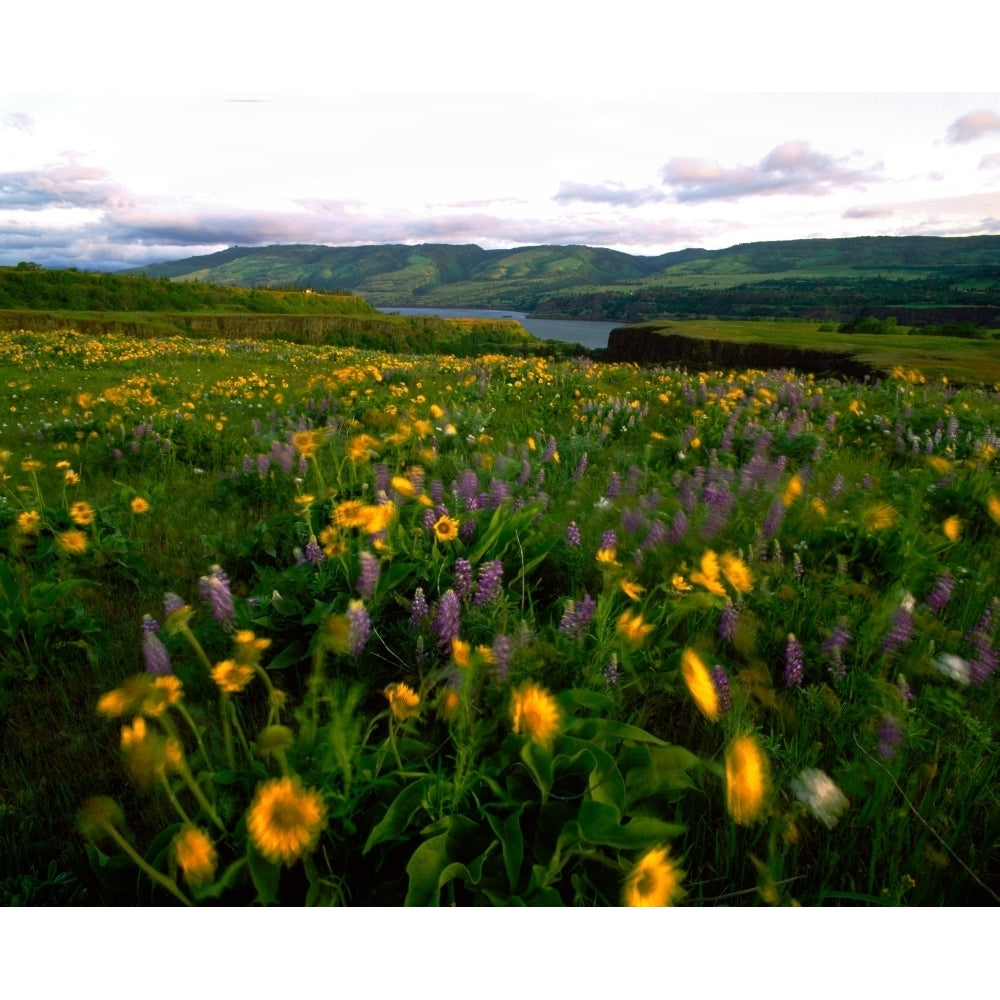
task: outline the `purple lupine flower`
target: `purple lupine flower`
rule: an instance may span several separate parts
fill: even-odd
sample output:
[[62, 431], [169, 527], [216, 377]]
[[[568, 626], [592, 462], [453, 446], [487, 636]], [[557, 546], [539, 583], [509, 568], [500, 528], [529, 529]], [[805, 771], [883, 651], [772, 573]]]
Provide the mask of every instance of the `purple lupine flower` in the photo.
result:
[[492, 479], [490, 484], [489, 499], [489, 505], [494, 508], [501, 506], [511, 495], [510, 485], [505, 482], [497, 479]]
[[576, 482], [582, 479], [585, 473], [588, 463], [588, 453], [584, 452], [581, 456], [573, 473], [572, 477]]
[[912, 612], [912, 598], [908, 595], [893, 615], [890, 629], [883, 641], [881, 648], [882, 655], [890, 655], [911, 639], [914, 626]]
[[371, 632], [371, 620], [363, 602], [359, 600], [351, 600], [348, 607], [347, 616], [349, 626], [348, 631], [348, 651], [350, 655], [357, 656], [361, 654], [364, 649]]
[[423, 589], [417, 586], [411, 605], [411, 612], [409, 620], [409, 624], [414, 628], [422, 628], [427, 622], [430, 614]]
[[460, 477], [453, 485], [452, 492], [459, 494], [465, 503], [467, 509], [472, 509], [472, 505], [479, 491], [479, 484], [477, 474], [472, 470], [465, 470]]
[[256, 456], [255, 466], [256, 464], [256, 470], [259, 476], [264, 477], [269, 472], [271, 460], [267, 455], [261, 453]]
[[485, 562], [479, 567], [476, 592], [473, 602], [474, 606], [481, 607], [495, 600], [500, 596], [502, 589], [503, 564], [500, 559]]
[[620, 477], [617, 472], [612, 472], [609, 481], [607, 489], [605, 493], [606, 498], [610, 500], [617, 498], [619, 494], [621, 485]]
[[471, 542], [476, 532], [476, 522], [471, 519], [465, 521], [460, 525], [459, 534], [462, 541], [467, 544]]
[[785, 686], [788, 688], [801, 686], [803, 679], [803, 652], [801, 644], [793, 633], [789, 633], [786, 644], [785, 657], [785, 669], [784, 674]]
[[245, 474], [251, 474], [254, 470], [254, 461], [250, 455], [244, 455], [242, 462], [242, 472]]
[[667, 530], [664, 524], [658, 519], [654, 519], [650, 524], [647, 533], [640, 546], [640, 550], [645, 552], [652, 551], [663, 541], [667, 534]]
[[449, 650], [453, 640], [459, 638], [461, 614], [459, 598], [453, 589], [449, 589], [439, 600], [435, 622], [435, 626], [439, 639], [439, 644]]
[[851, 634], [839, 624], [833, 630], [821, 648], [821, 652], [830, 658], [831, 664], [829, 671], [832, 677], [836, 679], [843, 679], [846, 675], [846, 668], [843, 663], [842, 653], [851, 640]]
[[444, 496], [444, 488], [442, 482], [436, 478], [430, 483], [429, 490], [429, 494], [435, 505], [439, 505], [443, 504]]
[[946, 572], [937, 579], [931, 592], [925, 602], [928, 609], [932, 614], [939, 614], [947, 605], [950, 601], [955, 584], [954, 579]]
[[974, 649], [974, 655], [969, 664], [969, 682], [976, 687], [985, 682], [998, 667], [998, 658], [992, 644], [993, 621], [997, 608], [998, 601], [993, 600], [968, 637]]
[[762, 529], [762, 537], [769, 539], [774, 537], [780, 525], [785, 513], [785, 506], [780, 497], [776, 497], [773, 501], [764, 522]]
[[558, 447], [555, 437], [550, 436], [545, 450], [541, 457], [540, 461], [544, 463], [551, 460], [555, 456]]
[[455, 561], [454, 570], [455, 591], [460, 601], [465, 600], [471, 595], [473, 588], [473, 573], [471, 564], [469, 560], [463, 557], [459, 557]]
[[581, 543], [581, 538], [578, 526], [574, 520], [568, 526], [566, 532], [566, 539], [568, 544], [573, 547], [579, 547]]
[[502, 681], [506, 679], [509, 673], [510, 667], [510, 656], [512, 644], [508, 636], [502, 634], [496, 636], [491, 646], [491, 651], [495, 661], [495, 672], [498, 679]]
[[517, 480], [518, 485], [525, 486], [528, 482], [531, 475], [531, 465], [527, 460], [523, 460], [522, 465], [521, 472], [518, 477]]
[[311, 535], [305, 547], [304, 556], [305, 561], [312, 565], [318, 565], [324, 561], [325, 557], [324, 553], [315, 536]]
[[621, 522], [623, 530], [629, 534], [635, 534], [647, 526], [648, 521], [642, 511], [634, 507], [625, 507], [621, 513]]
[[169, 618], [173, 613], [180, 610], [185, 607], [186, 603], [180, 596], [172, 592], [167, 592], [164, 597], [164, 615]]
[[613, 550], [617, 549], [618, 542], [617, 535], [614, 529], [608, 529], [603, 534], [599, 548], [603, 550]]
[[891, 716], [885, 715], [881, 720], [878, 731], [878, 752], [883, 759], [895, 758], [896, 748], [901, 741], [902, 735], [897, 722]]
[[359, 564], [360, 570], [357, 585], [357, 590], [364, 601], [370, 601], [374, 595], [380, 576], [380, 564], [378, 558], [372, 552], [362, 551], [359, 555]]
[[727, 642], [732, 643], [735, 639], [738, 630], [740, 611], [738, 607], [731, 601], [727, 600], [726, 605], [721, 614], [718, 629], [718, 634], [720, 638]]
[[156, 633], [160, 631], [161, 625], [147, 613], [143, 616], [142, 627], [142, 649], [146, 673], [153, 676], [162, 676], [171, 674], [171, 665], [168, 652]]
[[725, 668], [718, 664], [711, 669], [711, 676], [712, 682], [718, 696], [720, 712], [724, 714], [731, 708], [730, 690], [730, 683]]
[[688, 522], [687, 517], [683, 509], [679, 509], [673, 517], [667, 537], [669, 544], [674, 545], [678, 544], [686, 533], [688, 528]]
[[702, 538], [709, 541], [724, 527], [733, 506], [733, 499], [726, 482], [714, 482], [707, 485], [703, 494], [703, 499], [708, 507], [708, 513], [701, 532]]
[[210, 575], [199, 578], [199, 593], [202, 601], [211, 605], [213, 617], [227, 629], [231, 628], [235, 619], [235, 610], [228, 577], [218, 564], [211, 566]]
[[619, 676], [619, 668], [618, 659], [616, 654], [612, 654], [610, 659], [603, 671], [603, 675], [604, 679], [609, 686], [616, 686]]
[[897, 689], [904, 702], [909, 702], [915, 699], [911, 688], [904, 675], [899, 674], [897, 678]]
[[596, 609], [596, 601], [586, 592], [578, 603], [572, 599], [568, 600], [559, 627], [560, 632], [569, 636], [578, 642], [584, 639]]

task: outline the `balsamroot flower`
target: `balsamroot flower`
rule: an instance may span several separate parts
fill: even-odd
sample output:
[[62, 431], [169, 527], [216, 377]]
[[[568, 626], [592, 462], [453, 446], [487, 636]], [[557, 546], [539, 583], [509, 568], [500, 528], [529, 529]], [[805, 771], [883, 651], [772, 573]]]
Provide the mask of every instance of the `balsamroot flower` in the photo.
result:
[[394, 683], [387, 686], [383, 692], [388, 701], [392, 713], [400, 722], [419, 714], [420, 697], [411, 687], [404, 683]]
[[836, 825], [842, 814], [851, 805], [840, 789], [824, 771], [810, 768], [802, 771], [791, 783], [791, 789], [794, 795], [808, 808], [812, 815], [830, 829]]
[[61, 553], [71, 555], [80, 555], [86, 552], [88, 544], [86, 536], [83, 532], [75, 529], [70, 529], [56, 536], [56, 543], [57, 547]]
[[514, 692], [511, 708], [513, 733], [527, 735], [538, 745], [549, 745], [559, 729], [561, 720], [561, 712], [555, 700], [547, 690], [532, 682], [527, 682]]
[[735, 822], [742, 825], [750, 825], [763, 818], [770, 785], [769, 763], [755, 737], [748, 734], [741, 734], [732, 739], [725, 753], [726, 802], [727, 810]]
[[640, 859], [626, 878], [623, 893], [623, 905], [631, 907], [658, 907], [669, 906], [685, 895], [684, 890], [680, 888], [680, 882], [685, 873], [676, 866], [669, 855], [669, 846], [649, 850]]
[[682, 677], [697, 707], [707, 719], [714, 722], [718, 720], [720, 712], [719, 696], [708, 668], [693, 649], [686, 648], [681, 655], [681, 671]]
[[726, 597], [726, 591], [720, 580], [720, 568], [717, 554], [712, 550], [707, 550], [703, 555], [700, 561], [700, 570], [690, 574], [690, 579], [692, 583], [702, 586], [710, 592], [722, 597]]
[[16, 518], [16, 522], [20, 531], [24, 534], [37, 534], [41, 528], [42, 520], [40, 513], [35, 510], [21, 512]]
[[433, 531], [436, 539], [440, 542], [449, 542], [454, 540], [458, 535], [459, 525], [457, 520], [447, 515], [443, 515], [433, 524]]
[[200, 828], [188, 824], [173, 839], [174, 858], [187, 884], [192, 887], [201, 885], [212, 880], [217, 866], [218, 856], [210, 837]]
[[142, 515], [149, 512], [150, 508], [149, 502], [144, 498], [140, 496], [135, 496], [130, 502], [129, 506], [133, 514], [138, 515]]
[[326, 805], [319, 791], [302, 787], [298, 776], [273, 779], [260, 784], [247, 815], [247, 830], [252, 842], [261, 855], [273, 864], [284, 863], [287, 867], [316, 848], [326, 817]]
[[93, 523], [95, 515], [93, 510], [86, 501], [79, 501], [72, 504], [69, 509], [69, 515], [74, 524], [80, 527], [87, 526]]
[[724, 553], [720, 559], [722, 573], [731, 586], [739, 593], [748, 593], [752, 590], [753, 582], [751, 570], [742, 559], [730, 553]]
[[240, 664], [230, 658], [216, 664], [211, 673], [212, 678], [222, 692], [229, 693], [239, 693], [246, 687], [253, 678], [254, 672], [252, 665]]

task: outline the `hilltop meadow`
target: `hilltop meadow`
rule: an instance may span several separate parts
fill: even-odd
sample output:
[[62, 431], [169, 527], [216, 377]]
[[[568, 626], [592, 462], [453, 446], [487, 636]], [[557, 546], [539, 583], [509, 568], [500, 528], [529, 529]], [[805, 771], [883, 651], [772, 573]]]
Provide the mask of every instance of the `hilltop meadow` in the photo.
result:
[[[297, 341], [275, 326], [193, 330], [150, 324], [80, 330], [60, 311], [253, 317], [244, 291], [178, 306], [171, 294], [219, 296], [208, 287], [140, 278], [161, 303], [9, 300], [6, 308], [49, 319], [0, 333], [0, 822], [0, 902], [6, 905], [942, 906], [995, 904], [1000, 898], [997, 645], [1000, 571], [1000, 397], [993, 382], [916, 368], [904, 348], [875, 333], [883, 357], [862, 377], [774, 368], [609, 361], [535, 341], [518, 328], [414, 327], [424, 341], [348, 343], [350, 330], [300, 328]], [[370, 314], [368, 304], [343, 293], [342, 322]], [[295, 294], [320, 316], [325, 295], [257, 290], [258, 296]], [[992, 342], [938, 337], [961, 351]]]

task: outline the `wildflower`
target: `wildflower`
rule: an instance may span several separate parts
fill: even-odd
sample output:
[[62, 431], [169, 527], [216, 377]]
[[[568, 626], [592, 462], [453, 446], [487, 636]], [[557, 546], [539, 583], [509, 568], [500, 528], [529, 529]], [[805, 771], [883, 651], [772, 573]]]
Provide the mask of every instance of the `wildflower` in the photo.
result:
[[653, 630], [655, 625], [649, 623], [645, 623], [641, 615], [632, 615], [627, 609], [619, 617], [617, 621], [617, 630], [629, 644], [638, 646], [642, 644]]
[[748, 825], [756, 822], [762, 818], [770, 783], [768, 760], [752, 735], [744, 734], [733, 738], [726, 750], [725, 757], [726, 797], [727, 810], [735, 822], [742, 825]]
[[326, 438], [326, 434], [324, 430], [320, 429], [305, 431], [298, 432], [292, 435], [292, 443], [298, 451], [301, 457], [307, 459], [315, 455], [317, 451], [323, 444]]
[[610, 659], [602, 673], [604, 679], [609, 686], [613, 686], [617, 684], [619, 673], [619, 666], [618, 659], [616, 654], [612, 654]]
[[510, 637], [501, 634], [496, 636], [490, 648], [495, 667], [496, 676], [501, 680], [505, 680], [509, 674], [512, 643]]
[[123, 826], [124, 819], [121, 809], [115, 801], [107, 796], [90, 797], [85, 801], [77, 816], [79, 829], [87, 839], [97, 842], [117, 827]]
[[451, 642], [451, 651], [453, 659], [457, 667], [465, 669], [469, 667], [471, 660], [471, 644], [458, 638], [453, 638]]
[[283, 863], [288, 866], [316, 848], [326, 815], [326, 806], [320, 793], [315, 789], [302, 788], [299, 777], [284, 777], [261, 783], [247, 814], [247, 830], [251, 840], [261, 855], [273, 864]]
[[25, 534], [37, 534], [42, 524], [42, 518], [38, 511], [32, 510], [20, 513], [17, 517], [16, 522], [20, 531]]
[[383, 692], [388, 701], [392, 713], [400, 722], [419, 714], [420, 697], [412, 688], [404, 683], [395, 683], [387, 685]]
[[371, 621], [363, 602], [359, 600], [350, 600], [346, 616], [348, 621], [347, 652], [354, 657], [360, 655], [363, 651], [371, 632]]
[[406, 499], [412, 499], [417, 495], [417, 490], [411, 480], [404, 476], [396, 475], [391, 477], [390, 484], [392, 489], [398, 494]]
[[217, 866], [218, 856], [210, 837], [200, 828], [187, 824], [173, 839], [174, 857], [187, 884], [192, 887], [201, 885], [212, 880]]
[[721, 614], [718, 629], [719, 637], [725, 641], [731, 643], [735, 640], [738, 631], [740, 612], [739, 608], [730, 601], [728, 599], [726, 605]]
[[574, 520], [567, 526], [566, 533], [566, 539], [568, 544], [572, 547], [579, 547], [581, 543], [581, 538], [578, 526]]
[[942, 653], [932, 661], [934, 666], [945, 676], [962, 684], [969, 684], [971, 679], [970, 662], [954, 654]]
[[387, 530], [398, 512], [394, 503], [388, 502], [371, 505], [365, 505], [362, 510], [363, 523], [361, 527], [367, 535], [377, 535]]
[[473, 589], [473, 583], [472, 566], [469, 560], [459, 556], [455, 561], [454, 567], [455, 583], [455, 590], [461, 600], [467, 598]]
[[725, 553], [720, 560], [722, 573], [733, 588], [739, 593], [748, 593], [752, 588], [752, 573], [744, 561], [731, 553]]
[[527, 682], [514, 692], [511, 708], [512, 727], [515, 734], [525, 734], [538, 745], [548, 745], [558, 731], [561, 719], [561, 713], [555, 700], [547, 690], [532, 682]]
[[134, 515], [142, 515], [146, 513], [150, 510], [150, 504], [146, 499], [140, 496], [135, 496], [130, 502], [130, 509]]
[[786, 641], [784, 678], [786, 688], [801, 686], [803, 679], [803, 652], [801, 644], [793, 633], [789, 633]]
[[879, 724], [878, 735], [879, 742], [878, 749], [881, 758], [888, 759], [896, 756], [896, 748], [903, 737], [897, 722], [892, 717], [885, 715]]
[[411, 605], [411, 612], [409, 620], [410, 626], [414, 628], [422, 627], [426, 622], [429, 617], [429, 610], [424, 592], [421, 587], [416, 587]]
[[700, 570], [690, 574], [690, 578], [693, 583], [703, 586], [712, 593], [722, 597], [727, 596], [719, 577], [720, 572], [718, 558], [715, 552], [708, 549], [703, 555], [700, 562]]
[[160, 629], [160, 625], [148, 614], [143, 616], [142, 629], [142, 650], [147, 674], [155, 676], [171, 674], [171, 666], [168, 652], [156, 634]]
[[203, 601], [211, 605], [213, 617], [225, 627], [230, 628], [235, 618], [235, 610], [228, 577], [218, 564], [211, 566], [210, 575], [199, 578], [199, 593]]
[[731, 706], [731, 702], [729, 694], [730, 687], [728, 675], [723, 667], [717, 664], [712, 668], [711, 673], [712, 683], [718, 696], [719, 704], [719, 711], [722, 715], [729, 710]]
[[937, 579], [931, 592], [925, 602], [928, 609], [935, 615], [941, 612], [950, 601], [955, 584], [954, 579], [946, 573]]
[[698, 709], [711, 721], [717, 721], [720, 711], [718, 694], [708, 669], [695, 651], [687, 647], [681, 655], [681, 671], [682, 677]]
[[992, 493], [987, 500], [987, 510], [990, 517], [995, 523], [1000, 524], [1000, 497]]
[[459, 599], [454, 590], [450, 589], [440, 598], [435, 623], [441, 645], [446, 648], [450, 648], [453, 639], [458, 638], [459, 634], [461, 609]]
[[144, 718], [140, 716], [134, 719], [131, 726], [123, 726], [121, 732], [121, 748], [125, 756], [126, 767], [131, 778], [141, 787], [151, 784], [155, 780], [164, 772], [166, 765], [166, 749], [164, 737], [147, 726]]
[[809, 768], [802, 771], [799, 776], [791, 781], [791, 788], [794, 795], [808, 808], [812, 815], [830, 829], [836, 825], [844, 811], [849, 808], [850, 802], [838, 787], [823, 770]]
[[87, 526], [93, 523], [94, 519], [94, 511], [86, 501], [79, 501], [72, 504], [69, 509], [69, 515], [74, 524], [80, 527]]
[[238, 664], [249, 666], [256, 666], [260, 661], [262, 652], [270, 646], [272, 641], [268, 638], [256, 637], [253, 631], [248, 629], [243, 629], [236, 632], [233, 639], [235, 649], [234, 658]]
[[236, 663], [233, 659], [227, 659], [216, 664], [210, 674], [221, 691], [228, 693], [239, 693], [247, 686], [254, 676], [254, 670], [250, 665]]
[[953, 542], [957, 541], [961, 534], [962, 530], [962, 523], [961, 518], [956, 515], [952, 515], [945, 520], [942, 525], [942, 529], [947, 538]]
[[781, 498], [785, 507], [790, 506], [802, 493], [803, 487], [800, 475], [796, 472], [792, 477], [786, 486]]
[[882, 655], [888, 655], [909, 641], [912, 636], [914, 624], [912, 615], [913, 597], [907, 594], [900, 606], [894, 613], [889, 633], [884, 638], [881, 649]]
[[485, 562], [480, 567], [478, 572], [476, 593], [473, 602], [474, 606], [481, 607], [486, 605], [500, 597], [502, 590], [503, 565], [501, 560], [497, 559]]
[[369, 552], [363, 551], [359, 554], [360, 574], [357, 583], [357, 589], [363, 600], [370, 601], [374, 594], [380, 575], [380, 565], [377, 557]]
[[610, 548], [600, 548], [597, 553], [596, 560], [603, 565], [608, 566], [620, 566], [616, 558], [617, 554], [616, 549], [612, 547]]
[[344, 529], [364, 526], [366, 519], [364, 512], [365, 505], [361, 501], [349, 500], [343, 502], [336, 507], [332, 513], [332, 519], [337, 527]]
[[865, 529], [873, 532], [883, 530], [892, 526], [897, 518], [897, 512], [893, 506], [884, 502], [878, 502], [870, 505], [861, 512], [862, 523]]
[[640, 595], [645, 592], [646, 588], [633, 581], [623, 579], [620, 583], [621, 590], [632, 600], [637, 602], [640, 598]]
[[303, 554], [303, 561], [314, 566], [318, 565], [325, 560], [325, 554], [315, 535], [310, 535]]
[[459, 525], [456, 519], [446, 515], [441, 515], [433, 525], [433, 532], [438, 542], [449, 542], [454, 540], [458, 534]]
[[380, 443], [369, 435], [363, 434], [347, 442], [346, 448], [348, 455], [355, 464], [361, 464], [367, 461], [377, 453]]
[[438, 702], [438, 713], [440, 717], [446, 721], [450, 721], [456, 716], [460, 703], [460, 697], [457, 691], [452, 687], [446, 686]]
[[842, 679], [847, 675], [842, 659], [842, 651], [851, 640], [851, 635], [841, 624], [834, 628], [829, 637], [824, 643], [821, 650], [823, 654], [829, 657], [832, 662], [829, 672], [836, 679]]
[[183, 686], [181, 680], [174, 675], [157, 676], [153, 679], [153, 683], [146, 696], [142, 701], [138, 710], [143, 716], [154, 717], [163, 713], [169, 706], [179, 703], [183, 696]]
[[81, 532], [74, 529], [70, 529], [56, 536], [56, 542], [57, 546], [62, 553], [72, 555], [80, 555], [86, 552], [88, 545], [86, 536]]
[[674, 589], [682, 593], [691, 591], [692, 589], [691, 585], [687, 583], [682, 575], [678, 574], [674, 574], [671, 580], [671, 584]]
[[623, 894], [623, 904], [630, 907], [670, 906], [685, 894], [679, 884], [685, 873], [670, 859], [668, 847], [650, 849], [638, 861], [626, 879]]

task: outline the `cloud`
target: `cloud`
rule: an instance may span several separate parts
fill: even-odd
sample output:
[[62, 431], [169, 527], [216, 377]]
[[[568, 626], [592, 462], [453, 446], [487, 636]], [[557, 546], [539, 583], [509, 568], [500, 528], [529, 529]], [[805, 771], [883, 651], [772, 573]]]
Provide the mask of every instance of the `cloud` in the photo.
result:
[[72, 160], [63, 164], [42, 169], [0, 173], [0, 209], [26, 210], [31, 211], [55, 208], [93, 208], [103, 206], [123, 192], [120, 186], [110, 181], [110, 173], [102, 168], [82, 166]]
[[0, 126], [13, 129], [18, 130], [30, 135], [32, 129], [33, 121], [27, 114], [20, 112], [4, 112], [0, 118]]
[[983, 157], [980, 161], [978, 168], [980, 170], [992, 170], [1000, 168], [1000, 153], [994, 153]]
[[812, 149], [806, 141], [797, 140], [784, 143], [774, 148], [755, 166], [722, 167], [715, 160], [680, 157], [671, 159], [662, 169], [663, 182], [674, 189], [676, 199], [684, 203], [715, 200], [735, 200], [749, 196], [782, 194], [801, 195], [826, 195], [840, 187], [862, 187], [867, 183], [880, 181], [882, 165], [877, 164], [865, 169], [854, 169], [848, 166], [848, 158], [836, 158]]
[[553, 199], [559, 203], [586, 202], [631, 207], [662, 201], [667, 197], [655, 188], [647, 187], [639, 189], [627, 188], [623, 185], [610, 182], [602, 184], [590, 184], [568, 181], [562, 181]]
[[951, 144], [965, 144], [978, 139], [989, 132], [1000, 131], [1000, 117], [988, 110], [977, 110], [966, 114], [955, 120], [948, 128], [945, 139]]
[[842, 214], [842, 218], [853, 219], [872, 219], [887, 218], [895, 215], [895, 210], [889, 206], [877, 206], [863, 207], [847, 208]]

